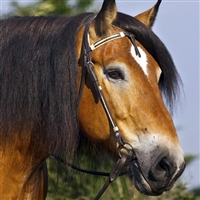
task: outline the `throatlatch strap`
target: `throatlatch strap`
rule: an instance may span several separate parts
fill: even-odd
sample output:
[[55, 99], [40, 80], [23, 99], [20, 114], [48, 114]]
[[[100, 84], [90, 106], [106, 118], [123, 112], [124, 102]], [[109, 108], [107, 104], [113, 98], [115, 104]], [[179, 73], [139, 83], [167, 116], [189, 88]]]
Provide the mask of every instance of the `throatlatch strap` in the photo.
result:
[[[78, 171], [81, 172], [93, 175], [108, 177], [110, 174], [110, 172], [106, 172], [96, 171], [83, 169], [74, 165], [73, 164], [68, 162], [65, 160], [60, 156], [56, 154], [52, 154], [50, 155], [56, 159], [56, 160], [60, 162], [66, 166]], [[118, 175], [121, 176], [122, 176], [128, 173], [126, 172], [122, 172]]]

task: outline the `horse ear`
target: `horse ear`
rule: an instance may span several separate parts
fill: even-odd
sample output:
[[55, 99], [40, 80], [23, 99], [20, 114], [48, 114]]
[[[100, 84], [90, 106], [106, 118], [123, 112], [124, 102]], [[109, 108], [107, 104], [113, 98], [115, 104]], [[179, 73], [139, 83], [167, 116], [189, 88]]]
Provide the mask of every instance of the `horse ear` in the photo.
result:
[[143, 23], [147, 26], [151, 28], [153, 25], [155, 21], [158, 11], [160, 4], [162, 0], [158, 0], [156, 4], [150, 9], [134, 17]]
[[[117, 14], [117, 12], [115, 0], [104, 0], [102, 7], [100, 11], [97, 15], [94, 21], [94, 27], [93, 31], [95, 31], [96, 36], [100, 37], [104, 35], [108, 35], [109, 34], [111, 29], [112, 23], [115, 19]], [[92, 30], [89, 31], [92, 32]]]

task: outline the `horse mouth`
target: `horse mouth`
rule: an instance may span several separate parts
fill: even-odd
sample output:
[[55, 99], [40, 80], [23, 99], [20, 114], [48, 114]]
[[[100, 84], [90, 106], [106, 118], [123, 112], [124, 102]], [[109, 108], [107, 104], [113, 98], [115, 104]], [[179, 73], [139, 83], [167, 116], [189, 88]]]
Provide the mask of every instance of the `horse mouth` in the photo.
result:
[[171, 189], [176, 181], [181, 175], [183, 172], [185, 168], [185, 162], [183, 162], [179, 164], [173, 163], [173, 159], [172, 162], [168, 156], [167, 158], [165, 154], [163, 154], [153, 161], [149, 160], [145, 163], [143, 159], [136, 159], [131, 161], [133, 162], [129, 162], [129, 169], [131, 170], [131, 174], [133, 178], [134, 184], [137, 190], [142, 193], [147, 195], [156, 196], [160, 195], [165, 191], [167, 191]]
[[[152, 188], [146, 179], [141, 170], [141, 169], [138, 164], [137, 161], [132, 163], [131, 164], [130, 168], [131, 170], [131, 174], [133, 177], [134, 184], [137, 190], [142, 193], [146, 195], [154, 196], [158, 196], [162, 194], [162, 193], [167, 189], [163, 190], [160, 189], [156, 191], [152, 189]], [[170, 189], [169, 187], [168, 191]]]

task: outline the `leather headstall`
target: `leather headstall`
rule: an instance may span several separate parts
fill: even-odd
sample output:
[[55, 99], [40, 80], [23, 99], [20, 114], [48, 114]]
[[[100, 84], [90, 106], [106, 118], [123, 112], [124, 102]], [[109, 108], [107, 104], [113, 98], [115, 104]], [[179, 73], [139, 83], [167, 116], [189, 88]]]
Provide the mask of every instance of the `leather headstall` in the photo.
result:
[[101, 189], [97, 195], [94, 200], [98, 200], [103, 194], [108, 187], [110, 183], [117, 179], [120, 176], [125, 174], [122, 172], [127, 162], [132, 162], [137, 160], [134, 150], [131, 144], [123, 140], [121, 133], [114, 120], [110, 111], [103, 93], [102, 88], [100, 85], [94, 69], [94, 65], [91, 59], [90, 53], [100, 46], [113, 40], [125, 37], [128, 37], [132, 43], [135, 49], [136, 55], [141, 56], [139, 51], [135, 43], [135, 38], [133, 34], [122, 32], [117, 33], [105, 38], [98, 41], [90, 45], [89, 42], [89, 30], [90, 24], [88, 23], [85, 27], [82, 46], [84, 59], [84, 63], [82, 73], [82, 78], [79, 91], [78, 100], [78, 106], [79, 106], [81, 99], [82, 94], [85, 83], [86, 76], [88, 76], [93, 84], [98, 97], [101, 102], [105, 112], [109, 120], [114, 132], [118, 146], [118, 152], [119, 158], [117, 162], [113, 168], [110, 173], [99, 172], [81, 169], [68, 162], [64, 160], [59, 156], [53, 153], [52, 156], [64, 164], [76, 170], [87, 173], [91, 174], [104, 176], [108, 176], [108, 178], [104, 185]]

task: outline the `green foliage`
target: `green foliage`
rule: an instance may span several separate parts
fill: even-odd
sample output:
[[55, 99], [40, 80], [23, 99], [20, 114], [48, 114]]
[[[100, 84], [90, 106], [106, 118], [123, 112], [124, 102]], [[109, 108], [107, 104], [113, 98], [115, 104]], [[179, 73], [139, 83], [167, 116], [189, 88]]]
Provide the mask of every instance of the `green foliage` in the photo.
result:
[[72, 15], [84, 12], [88, 9], [88, 7], [92, 5], [93, 1], [94, 0], [78, 0], [74, 1], [66, 0], [42, 0], [35, 3], [29, 3], [31, 4], [21, 6], [20, 4], [14, 1], [12, 3], [13, 11], [12, 15], [24, 16], [28, 16], [53, 15]]
[[[49, 176], [49, 188], [47, 200], [71, 200], [94, 199], [104, 184], [107, 179], [107, 177], [96, 176], [78, 172], [64, 166], [51, 158], [48, 160]], [[132, 184], [129, 178], [123, 176], [118, 179], [110, 185], [104, 196], [105, 199], [113, 200], [116, 199], [130, 199], [131, 196], [133, 196], [132, 192], [134, 189]], [[84, 164], [81, 164], [81, 168], [94, 169], [92, 170], [110, 171], [114, 163], [108, 160], [110, 158], [105, 155], [101, 159], [102, 160], [100, 167], [98, 162], [93, 160], [93, 158], [88, 162]], [[81, 162], [78, 163], [83, 163], [83, 160], [87, 160], [87, 157], [83, 156]]]

